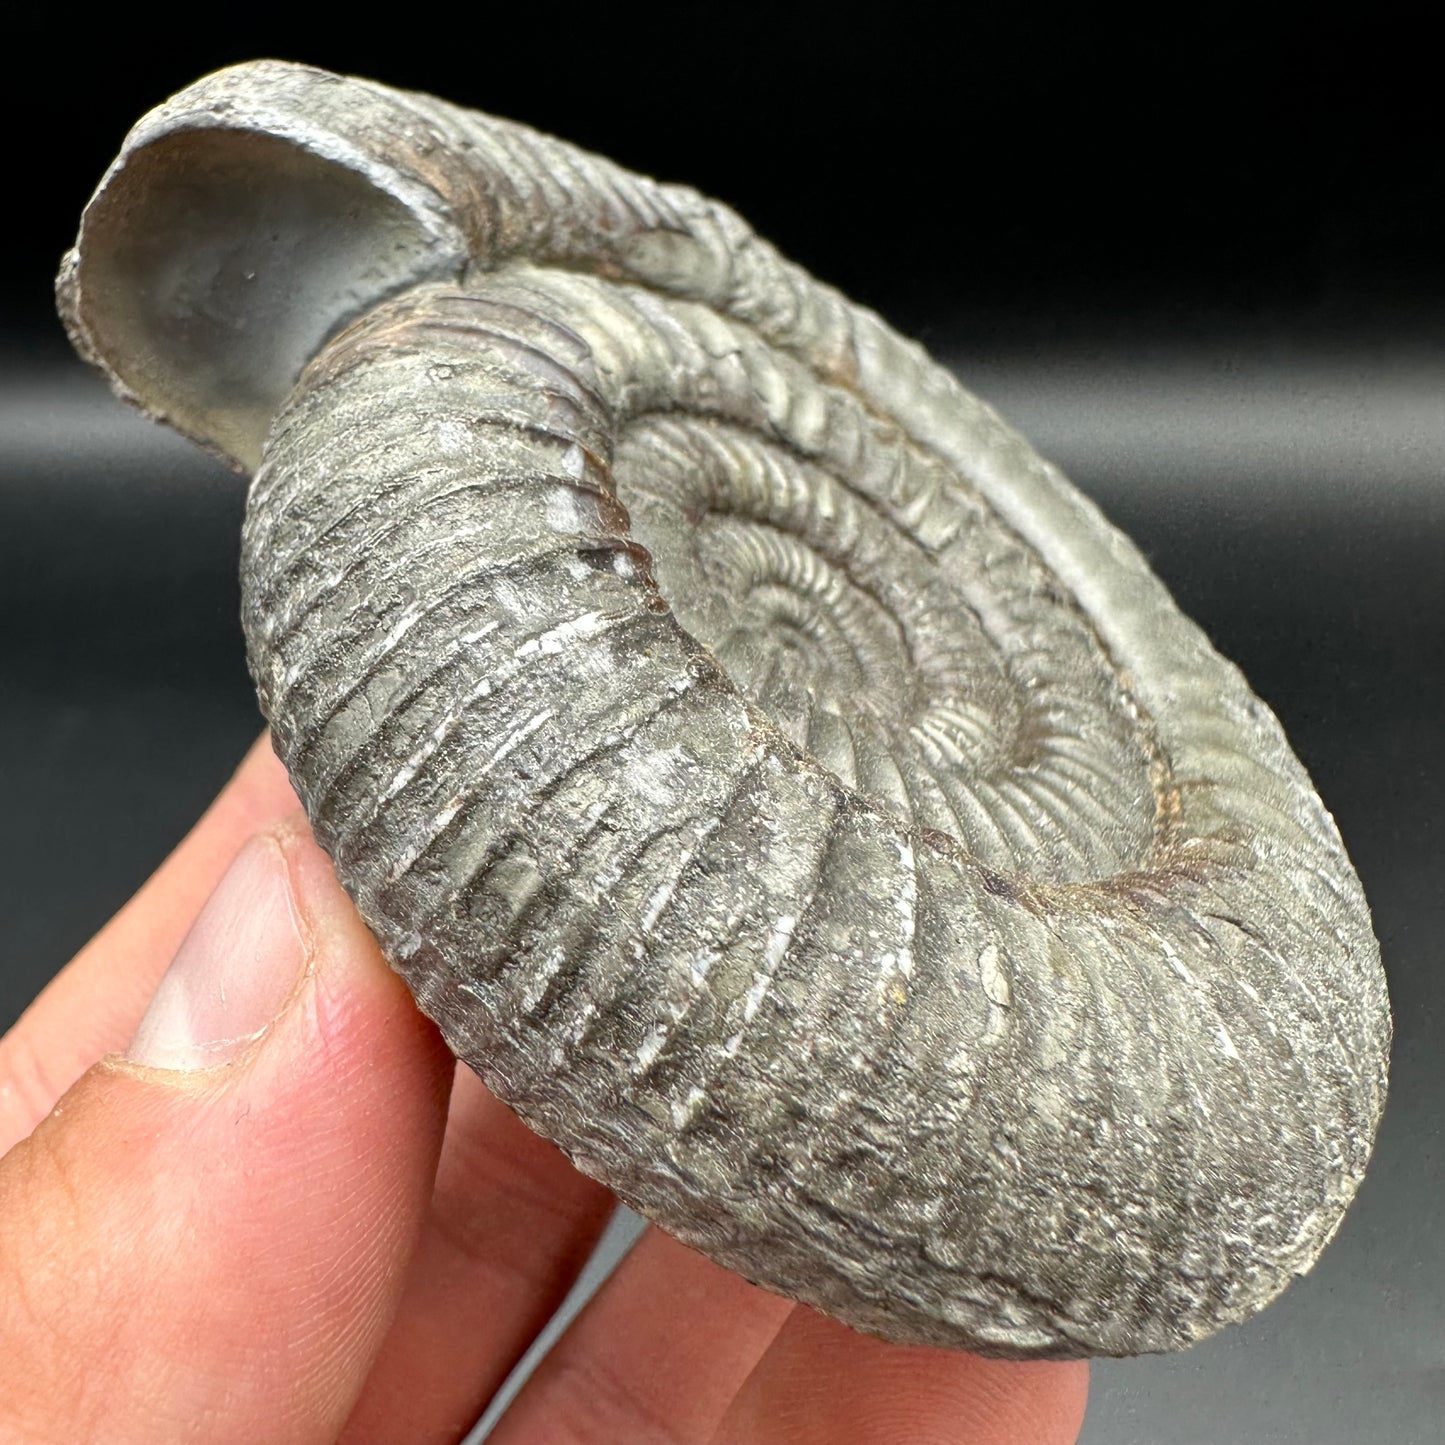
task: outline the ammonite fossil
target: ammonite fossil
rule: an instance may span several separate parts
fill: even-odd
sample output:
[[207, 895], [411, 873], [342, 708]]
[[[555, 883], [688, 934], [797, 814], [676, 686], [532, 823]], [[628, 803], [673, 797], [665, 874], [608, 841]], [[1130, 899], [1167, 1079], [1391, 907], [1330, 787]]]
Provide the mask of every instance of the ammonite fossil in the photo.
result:
[[727, 208], [509, 123], [306, 67], [260, 62], [207, 77], [141, 121], [91, 203], [60, 283], [74, 340], [130, 401], [252, 469], [241, 571], [249, 660], [277, 747], [345, 886], [422, 1007], [498, 1096], [645, 1216], [743, 1275], [877, 1335], [1017, 1356], [1120, 1354], [1180, 1347], [1261, 1307], [1311, 1264], [1337, 1227], [1363, 1173], [1384, 1094], [1390, 1016], [1368, 910], [1335, 828], [1269, 711], [1176, 608], [1130, 542], [920, 348], [783, 259]]

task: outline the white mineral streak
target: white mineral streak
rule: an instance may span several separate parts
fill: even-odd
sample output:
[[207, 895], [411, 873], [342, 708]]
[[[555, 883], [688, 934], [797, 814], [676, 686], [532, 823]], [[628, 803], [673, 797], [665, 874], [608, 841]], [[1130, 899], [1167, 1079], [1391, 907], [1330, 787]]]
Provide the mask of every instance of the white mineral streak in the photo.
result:
[[654, 1062], [660, 1053], [667, 1035], [666, 1030], [662, 1025], [655, 1025], [645, 1036], [636, 1056], [636, 1062], [639, 1069], [644, 1070]]
[[1001, 1009], [1008, 1009], [1012, 1003], [1011, 986], [1006, 968], [1002, 961], [1000, 951], [996, 944], [988, 943], [978, 954], [978, 966], [980, 981], [989, 1001]]
[[770, 988], [779, 966], [787, 952], [798, 919], [792, 915], [782, 915], [774, 923], [769, 931], [763, 953], [763, 966], [755, 975], [744, 999], [743, 1020], [745, 1024], [753, 1020]]
[[[251, 666], [277, 745], [341, 878], [421, 1004], [493, 1090], [631, 1205], [726, 1266], [879, 1336], [1010, 1356], [1078, 1356], [1180, 1348], [1264, 1306], [1325, 1247], [1361, 1179], [1384, 1096], [1389, 1010], [1364, 898], [1332, 823], [1268, 711], [1176, 608], [1135, 549], [995, 415], [911, 343], [785, 261], [728, 209], [511, 124], [377, 86], [267, 61], [210, 76], [142, 121], [88, 211], [59, 288], [71, 335], [142, 406], [258, 471], [243, 533], [243, 609]], [[246, 143], [246, 131], [284, 138], [288, 163]]]
[[695, 1087], [690, 1089], [685, 1100], [681, 1102], [674, 1102], [671, 1107], [671, 1117], [674, 1128], [683, 1129], [693, 1121], [706, 1097], [705, 1090]]

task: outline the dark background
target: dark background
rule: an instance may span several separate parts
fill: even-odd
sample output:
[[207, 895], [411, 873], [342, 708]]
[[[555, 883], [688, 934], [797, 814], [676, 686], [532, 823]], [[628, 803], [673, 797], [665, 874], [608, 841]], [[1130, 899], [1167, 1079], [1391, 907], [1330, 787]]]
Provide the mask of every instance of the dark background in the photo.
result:
[[1141, 545], [1179, 598], [1277, 711], [1340, 824], [1375, 910], [1398, 1022], [1392, 1096], [1372, 1173], [1338, 1240], [1313, 1274], [1261, 1318], [1181, 1357], [1101, 1366], [1084, 1438], [1093, 1445], [1258, 1442], [1391, 1445], [1445, 1440], [1445, 1177], [1440, 1140], [1445, 862], [1441, 752], [1445, 689], [1445, 175], [1436, 48], [1423, 31], [1386, 9], [1343, 21], [1233, 5], [1106, 24], [1028, 6], [918, 11], [881, 5], [847, 27], [828, 9], [770, 13], [533, 5], [503, 21], [482, 6], [396, 12], [385, 26], [193, 7], [184, 29], [139, 10], [105, 20], [7, 19], [5, 197], [0, 240], [0, 861], [0, 1028], [178, 840], [260, 726], [243, 665], [234, 579], [242, 483], [124, 412], [70, 357], [50, 306], [49, 281], [90, 191], [138, 114], [207, 69], [263, 55], [306, 60], [506, 114], [727, 200], [793, 257], [924, 340], [1069, 472]]

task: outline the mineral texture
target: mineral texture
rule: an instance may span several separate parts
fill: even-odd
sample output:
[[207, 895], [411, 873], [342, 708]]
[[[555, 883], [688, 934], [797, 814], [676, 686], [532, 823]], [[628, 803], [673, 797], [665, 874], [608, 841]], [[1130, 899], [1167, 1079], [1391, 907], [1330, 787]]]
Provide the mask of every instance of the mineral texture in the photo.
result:
[[384, 951], [456, 1052], [532, 1126], [664, 1229], [748, 1277], [877, 1335], [1012, 1356], [1119, 1354], [1179, 1348], [1266, 1305], [1329, 1241], [1361, 1179], [1384, 1096], [1389, 1007], [1364, 897], [1333, 824], [1270, 712], [1173, 603], [1133, 546], [1029, 446], [915, 345], [785, 260], [725, 207], [502, 120], [300, 66], [260, 62], [206, 77], [139, 122], [90, 205], [61, 279], [62, 308], [78, 346], [143, 408], [255, 472], [243, 540], [244, 627], [263, 710], [318, 837]]

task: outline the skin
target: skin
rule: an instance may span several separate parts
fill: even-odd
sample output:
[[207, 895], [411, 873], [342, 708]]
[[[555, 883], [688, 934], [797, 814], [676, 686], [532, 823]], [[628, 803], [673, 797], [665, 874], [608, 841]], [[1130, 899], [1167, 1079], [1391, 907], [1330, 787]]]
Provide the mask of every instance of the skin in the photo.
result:
[[[0, 1044], [0, 1435], [21, 1443], [83, 1438], [130, 1441], [441, 1442], [460, 1440], [568, 1289], [614, 1205], [609, 1195], [519, 1122], [452, 1058], [383, 960], [310, 837], [282, 770], [263, 739], [185, 841], [117, 917], [68, 965]], [[494, 1436], [499, 1445], [877, 1443], [1058, 1445], [1078, 1438], [1088, 1385], [1084, 1363], [1014, 1363], [880, 1343], [755, 1288], [656, 1231], [649, 1231], [538, 1370]], [[306, 950], [305, 966], [272, 1025], [228, 1064], [189, 1070], [139, 1066], [122, 1055], [168, 963], [238, 851], [259, 834], [281, 853]]]

